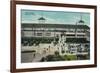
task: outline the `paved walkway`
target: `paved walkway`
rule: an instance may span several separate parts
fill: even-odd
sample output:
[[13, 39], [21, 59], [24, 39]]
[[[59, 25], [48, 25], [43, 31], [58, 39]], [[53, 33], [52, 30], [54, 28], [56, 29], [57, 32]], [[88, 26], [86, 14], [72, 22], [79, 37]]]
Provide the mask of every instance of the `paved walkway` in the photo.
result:
[[33, 58], [33, 61], [31, 62], [39, 62], [42, 58], [48, 56], [46, 54], [42, 54], [42, 55], [38, 53], [37, 52]]

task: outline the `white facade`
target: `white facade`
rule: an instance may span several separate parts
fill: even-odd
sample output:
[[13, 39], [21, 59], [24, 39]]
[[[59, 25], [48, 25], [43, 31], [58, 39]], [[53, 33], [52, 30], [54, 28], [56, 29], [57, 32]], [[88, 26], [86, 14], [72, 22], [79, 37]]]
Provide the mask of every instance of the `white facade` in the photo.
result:
[[[89, 43], [90, 39], [89, 41], [90, 35], [89, 37], [90, 32], [89, 31], [89, 27], [85, 25], [67, 25], [67, 24], [65, 25], [61, 24], [63, 25], [55, 24], [57, 25], [49, 24], [42, 24], [38, 23], [40, 24], [22, 24], [22, 39], [23, 37], [26, 38], [35, 38], [39, 39], [37, 38], [41, 39], [39, 38], [45, 39], [46, 37], [49, 41], [49, 39], [53, 38], [53, 42], [52, 40], [51, 42], [47, 44], [48, 43], [40, 43], [38, 47], [33, 45], [34, 46], [30, 49], [32, 50], [34, 49], [37, 52], [41, 54], [45, 51], [47, 54], [45, 55], [53, 54], [57, 51], [58, 51], [60, 55], [73, 54], [77, 54], [78, 52], [78, 48], [80, 48], [82, 52], [83, 50], [84, 52], [85, 46], [86, 45], [90, 46], [89, 45]], [[58, 39], [57, 43], [58, 42], [55, 46], [54, 43], [55, 41], [56, 43], [55, 38], [59, 38]], [[26, 48], [27, 50], [30, 48], [27, 48], [24, 46], [24, 48], [23, 47], [22, 45], [22, 49], [24, 49]], [[30, 47], [32, 46], [27, 46]], [[82, 40], [83, 38], [83, 42]], [[70, 39], [72, 40], [69, 40]], [[86, 42], [87, 41], [89, 42]]]

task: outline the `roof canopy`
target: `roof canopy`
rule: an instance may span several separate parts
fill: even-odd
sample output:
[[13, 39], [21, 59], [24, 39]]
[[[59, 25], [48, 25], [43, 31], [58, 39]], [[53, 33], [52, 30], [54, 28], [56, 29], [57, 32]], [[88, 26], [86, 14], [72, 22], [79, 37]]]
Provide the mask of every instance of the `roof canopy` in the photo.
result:
[[47, 23], [43, 24], [33, 23], [23, 23], [20, 25], [24, 28], [68, 28], [69, 29], [70, 28], [75, 29], [73, 28], [82, 29], [91, 29], [86, 25], [81, 25], [69, 24], [45, 24]]

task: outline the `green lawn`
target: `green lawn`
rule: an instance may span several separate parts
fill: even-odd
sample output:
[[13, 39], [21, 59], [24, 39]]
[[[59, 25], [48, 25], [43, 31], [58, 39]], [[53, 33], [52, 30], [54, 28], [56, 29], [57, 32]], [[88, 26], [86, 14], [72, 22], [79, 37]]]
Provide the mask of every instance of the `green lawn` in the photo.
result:
[[66, 60], [77, 60], [77, 56], [75, 55], [65, 55], [62, 57]]
[[46, 57], [41, 59], [40, 61], [42, 62], [46, 60], [47, 61], [68, 61], [73, 60], [77, 60], [77, 56], [75, 55], [63, 55], [65, 56], [57, 55], [50, 55], [46, 56]]

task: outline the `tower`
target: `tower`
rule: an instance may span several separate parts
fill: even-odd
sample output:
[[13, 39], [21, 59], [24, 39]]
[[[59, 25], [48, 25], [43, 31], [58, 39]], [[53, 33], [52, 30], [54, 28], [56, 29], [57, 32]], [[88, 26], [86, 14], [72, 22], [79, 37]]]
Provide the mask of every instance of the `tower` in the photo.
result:
[[[43, 17], [43, 11], [40, 18], [38, 18], [39, 25], [40, 24], [45, 24], [46, 19]], [[42, 37], [44, 37], [46, 32], [45, 28], [41, 27], [40, 28], [42, 31]]]
[[77, 24], [80, 25], [84, 25], [85, 22], [84, 22], [82, 18], [82, 14], [80, 14], [80, 19]]
[[75, 33], [75, 38], [77, 38], [77, 32], [80, 31], [81, 31], [81, 29], [77, 29], [77, 26], [80, 25], [84, 25], [85, 22], [84, 21], [82, 18], [82, 14], [80, 14], [80, 20], [76, 22]]
[[41, 16], [38, 20], [40, 24], [44, 24], [46, 20], [43, 16], [43, 12], [41, 12]]

